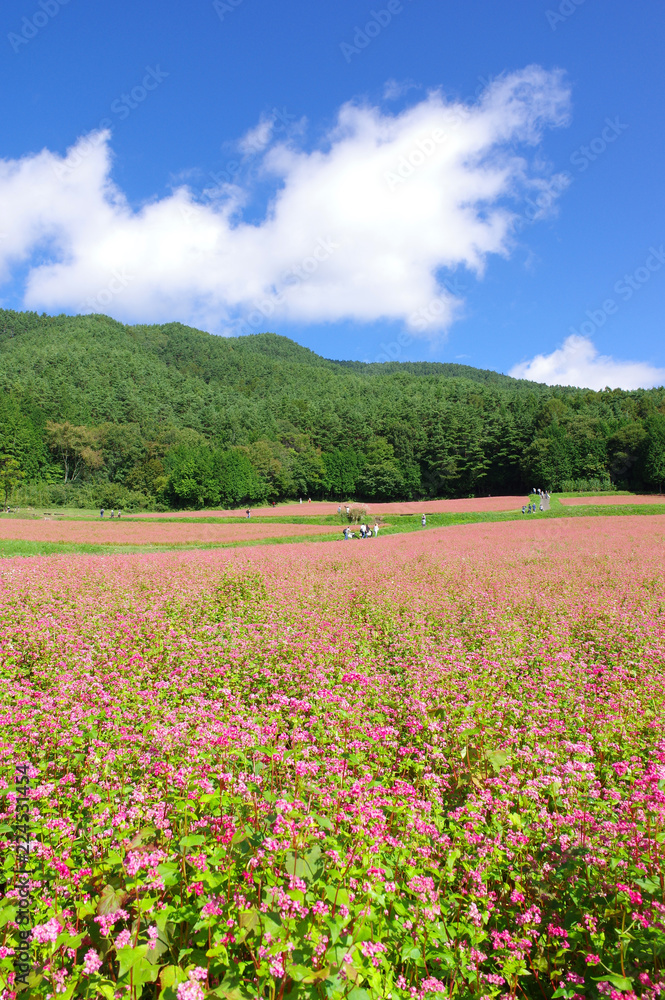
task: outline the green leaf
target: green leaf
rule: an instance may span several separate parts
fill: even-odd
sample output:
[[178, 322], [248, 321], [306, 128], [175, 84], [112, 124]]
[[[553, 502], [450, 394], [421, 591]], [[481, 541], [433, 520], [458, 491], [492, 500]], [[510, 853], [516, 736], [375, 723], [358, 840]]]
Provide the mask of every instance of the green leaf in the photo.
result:
[[209, 995], [222, 997], [225, 1000], [252, 1000], [256, 993], [251, 993], [246, 990], [237, 974], [228, 973], [220, 985]]
[[14, 921], [17, 913], [17, 907], [5, 905], [0, 910], [0, 927], [4, 927], [9, 921]]
[[293, 965], [287, 966], [286, 973], [296, 982], [305, 982], [311, 971], [307, 966], [295, 964]]
[[594, 981], [601, 982], [609, 982], [617, 989], [621, 991], [627, 992], [632, 990], [632, 980], [617, 974], [607, 974], [600, 977], [594, 977]]
[[635, 881], [642, 889], [653, 894], [660, 893], [660, 883], [652, 879], [644, 879], [636, 878]]
[[144, 945], [134, 948], [130, 946], [116, 949], [116, 953], [120, 964], [119, 973], [119, 977], [121, 978], [138, 963], [145, 958], [147, 950], [147, 946]]
[[159, 960], [169, 949], [170, 945], [169, 935], [164, 931], [159, 931], [158, 936], [152, 947], [148, 947], [146, 953], [147, 960], [153, 965], [157, 965], [161, 964]]
[[121, 909], [125, 901], [128, 897], [127, 893], [121, 890], [116, 890], [112, 885], [106, 885], [103, 890], [96, 908], [98, 915], [114, 913]]
[[158, 929], [160, 938], [170, 943], [172, 939], [173, 922], [168, 922], [173, 909], [170, 905], [166, 905], [162, 910], [158, 910], [153, 916], [156, 925]]
[[239, 917], [239, 924], [241, 928], [246, 930], [248, 934], [257, 926], [259, 922], [258, 912], [255, 908], [250, 910], [242, 911]]
[[85, 936], [84, 932], [75, 936], [70, 935], [66, 930], [57, 937], [55, 944], [55, 949], [59, 948], [64, 945], [75, 950], [80, 946]]
[[157, 870], [165, 886], [171, 886], [178, 882], [179, 878], [179, 868], [177, 864], [172, 862], [166, 862], [157, 866]]
[[160, 984], [163, 990], [186, 981], [187, 977], [185, 972], [180, 966], [170, 965], [162, 968], [159, 977]]
[[488, 760], [494, 771], [498, 773], [501, 769], [508, 761], [510, 759], [509, 754], [504, 751], [493, 751], [486, 756], [488, 756]]
[[205, 838], [201, 835], [189, 835], [180, 839], [180, 847], [183, 848], [191, 847], [195, 846], [199, 846], [205, 843]]
[[287, 973], [294, 981], [306, 984], [311, 984], [327, 978], [330, 973], [330, 966], [326, 965], [322, 970], [314, 970], [307, 966], [300, 964], [295, 964], [287, 967]]
[[137, 832], [128, 845], [127, 850], [132, 850], [150, 840], [155, 836], [156, 832], [155, 828], [150, 826], [143, 827]]

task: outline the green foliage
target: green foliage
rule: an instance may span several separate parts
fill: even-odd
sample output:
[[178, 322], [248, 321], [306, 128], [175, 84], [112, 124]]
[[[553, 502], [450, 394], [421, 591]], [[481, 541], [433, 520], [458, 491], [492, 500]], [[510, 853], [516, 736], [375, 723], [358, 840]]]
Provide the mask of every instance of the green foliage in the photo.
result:
[[54, 317], [0, 310], [0, 452], [17, 460], [28, 484], [76, 483], [94, 505], [104, 502], [110, 484], [144, 497], [146, 506], [235, 506], [302, 496], [380, 500], [524, 492], [535, 485], [555, 491], [573, 483], [596, 483], [633, 490], [659, 490], [665, 487], [665, 389], [602, 392], [550, 387], [460, 365], [425, 363], [368, 364], [327, 360], [289, 340], [271, 333], [224, 339], [179, 324], [127, 327], [104, 316]]
[[4, 506], [8, 506], [17, 485], [24, 476], [17, 459], [8, 455], [0, 455], [0, 494], [3, 498]]
[[182, 445], [168, 452], [166, 462], [169, 496], [174, 506], [205, 507], [221, 505], [227, 508], [246, 503], [254, 503], [264, 499], [265, 487], [246, 453], [239, 449], [219, 450], [203, 445], [193, 449]]

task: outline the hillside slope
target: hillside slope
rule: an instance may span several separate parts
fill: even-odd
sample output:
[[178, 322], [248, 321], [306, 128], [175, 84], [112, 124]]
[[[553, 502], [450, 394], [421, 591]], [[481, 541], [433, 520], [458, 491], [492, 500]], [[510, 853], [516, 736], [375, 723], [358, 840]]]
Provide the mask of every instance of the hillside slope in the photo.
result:
[[[189, 480], [202, 478], [201, 468], [230, 449], [243, 450], [234, 460], [250, 463], [253, 488], [246, 496], [283, 497], [304, 493], [390, 499], [519, 491], [532, 483], [559, 489], [564, 484], [591, 482], [657, 488], [665, 474], [665, 391], [600, 392], [540, 385], [461, 365], [430, 363], [369, 364], [326, 359], [284, 337], [271, 333], [224, 339], [178, 324], [126, 326], [104, 316], [49, 316], [0, 310], [0, 450], [20, 461], [28, 481], [54, 482], [70, 478], [53, 425], [88, 428], [87, 444], [97, 457], [77, 464], [75, 483], [116, 483], [160, 502], [214, 498], [215, 490], [173, 485], [187, 461]], [[207, 480], [218, 483], [221, 473], [207, 470]]]

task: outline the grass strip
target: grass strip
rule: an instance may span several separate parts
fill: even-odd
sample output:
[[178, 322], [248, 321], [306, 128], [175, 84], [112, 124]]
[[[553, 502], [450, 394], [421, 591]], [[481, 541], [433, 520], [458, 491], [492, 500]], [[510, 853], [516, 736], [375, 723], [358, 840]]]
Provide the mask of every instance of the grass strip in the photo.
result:
[[[26, 540], [0, 539], [0, 558], [23, 557], [63, 554], [81, 554], [106, 555], [235, 548], [265, 545], [341, 541], [341, 527], [337, 525], [338, 530], [328, 535], [288, 536], [277, 538], [243, 540], [228, 542], [197, 542], [161, 544], [147, 543], [141, 544], [41, 542]], [[422, 527], [419, 515], [390, 515], [397, 520], [385, 524], [380, 530], [381, 536], [429, 530], [434, 528], [481, 523], [499, 523], [518, 520], [524, 521], [562, 519], [585, 517], [642, 516], [665, 514], [665, 504], [565, 507], [552, 498], [552, 510], [523, 516], [520, 511], [513, 512], [459, 513], [427, 514], [427, 527]]]

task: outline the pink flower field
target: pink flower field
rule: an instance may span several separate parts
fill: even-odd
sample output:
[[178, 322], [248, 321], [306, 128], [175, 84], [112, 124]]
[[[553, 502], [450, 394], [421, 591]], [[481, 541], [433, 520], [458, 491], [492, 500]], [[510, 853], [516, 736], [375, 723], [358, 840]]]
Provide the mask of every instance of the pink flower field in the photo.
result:
[[5, 559], [0, 565], [1, 831], [6, 887], [0, 910], [0, 997], [87, 998], [388, 1000], [462, 998], [655, 998], [665, 993], [665, 598], [664, 515], [466, 525], [376, 539], [370, 547], [316, 543], [236, 550]]
[[[526, 501], [526, 496], [487, 497], [449, 500], [441, 500], [376, 503], [363, 504], [367, 511], [377, 515], [402, 514], [466, 513], [499, 512], [519, 510]], [[300, 504], [284, 504], [274, 507], [252, 508], [253, 516], [265, 517], [270, 516], [329, 516], [337, 513], [338, 504], [326, 501], [314, 501]], [[141, 514], [136, 516], [148, 519], [207, 517], [215, 516], [226, 517], [235, 517], [242, 516], [243, 510], [212, 510]]]
[[593, 497], [578, 497], [561, 499], [561, 503], [565, 506], [586, 506], [591, 505], [610, 506], [628, 504], [665, 504], [665, 495], [630, 495], [626, 496], [620, 495], [602, 495]]
[[334, 528], [316, 525], [255, 523], [250, 520], [242, 523], [224, 524], [169, 524], [130, 522], [119, 520], [80, 521], [68, 520], [63, 521], [7, 519], [0, 521], [0, 538], [82, 544], [155, 544], [226, 543], [274, 538], [335, 533]]

